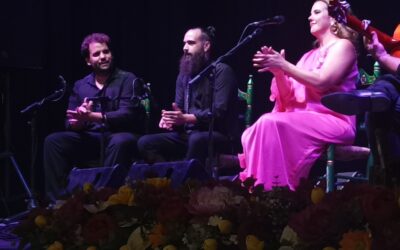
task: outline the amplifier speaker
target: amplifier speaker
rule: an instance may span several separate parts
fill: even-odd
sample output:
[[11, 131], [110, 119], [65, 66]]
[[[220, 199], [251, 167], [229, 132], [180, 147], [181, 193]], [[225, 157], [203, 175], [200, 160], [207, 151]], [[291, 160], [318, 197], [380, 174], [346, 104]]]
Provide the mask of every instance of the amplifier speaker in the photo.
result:
[[140, 180], [153, 177], [167, 177], [171, 179], [171, 187], [178, 187], [183, 184], [186, 180], [191, 179], [195, 179], [201, 181], [207, 180], [211, 178], [202, 165], [199, 161], [194, 159], [186, 161], [163, 162], [152, 164], [133, 164], [128, 174], [128, 177], [134, 180]]
[[72, 169], [68, 177], [68, 181], [67, 186], [65, 191], [70, 194], [74, 189], [83, 187], [84, 183], [92, 183], [96, 188], [103, 187], [112, 187], [117, 188], [123, 184], [126, 176], [127, 172], [126, 168], [116, 165], [112, 167], [104, 167], [82, 168], [78, 168], [76, 167]]

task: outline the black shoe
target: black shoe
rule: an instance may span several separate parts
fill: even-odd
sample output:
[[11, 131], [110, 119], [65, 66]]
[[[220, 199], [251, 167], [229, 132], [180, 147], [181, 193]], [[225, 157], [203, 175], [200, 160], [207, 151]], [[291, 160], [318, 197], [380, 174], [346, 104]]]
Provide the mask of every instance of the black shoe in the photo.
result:
[[385, 93], [367, 90], [355, 90], [351, 92], [337, 92], [326, 95], [321, 98], [321, 103], [328, 108], [334, 111], [342, 114], [351, 115], [361, 114], [367, 112], [379, 112], [386, 111], [390, 106], [391, 101], [390, 100]]

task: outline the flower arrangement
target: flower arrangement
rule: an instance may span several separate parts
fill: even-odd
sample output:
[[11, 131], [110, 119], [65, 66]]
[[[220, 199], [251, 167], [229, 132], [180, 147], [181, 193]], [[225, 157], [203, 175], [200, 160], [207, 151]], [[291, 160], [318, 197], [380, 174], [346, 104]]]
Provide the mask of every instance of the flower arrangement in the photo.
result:
[[398, 249], [400, 241], [396, 235], [400, 230], [400, 210], [398, 202], [399, 196], [395, 191], [380, 187], [368, 185], [348, 185], [341, 191], [325, 194], [320, 187], [316, 187], [304, 181], [295, 192], [283, 187], [277, 187], [270, 191], [263, 190], [262, 186], [254, 186], [255, 180], [249, 179], [244, 182], [215, 182], [201, 183], [190, 180], [177, 189], [170, 188], [170, 180], [163, 178], [151, 178], [142, 181], [128, 182], [117, 190], [106, 188], [96, 189], [90, 184], [86, 184], [64, 201], [60, 201], [54, 208], [39, 208], [32, 211], [27, 219], [20, 223], [14, 232], [21, 238], [20, 247], [30, 244], [30, 249], [83, 249], [87, 250], [114, 249], [126, 250], [153, 249], [171, 250], [178, 249], [246, 249], [251, 250], [274, 249]]
[[400, 230], [400, 200], [398, 190], [389, 189], [385, 187], [365, 184], [347, 184], [342, 191], [337, 191], [325, 195], [314, 204], [306, 207], [297, 213], [293, 214], [288, 224], [289, 230], [283, 236], [283, 240], [287, 237], [287, 243], [296, 249], [322, 249], [328, 246], [343, 249], [400, 249], [400, 239], [395, 236]]

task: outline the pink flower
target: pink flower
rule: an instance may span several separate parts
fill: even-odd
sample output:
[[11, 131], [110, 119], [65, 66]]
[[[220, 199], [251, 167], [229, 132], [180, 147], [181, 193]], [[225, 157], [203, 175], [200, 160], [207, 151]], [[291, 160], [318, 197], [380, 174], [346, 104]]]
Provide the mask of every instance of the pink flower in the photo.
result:
[[235, 196], [231, 190], [224, 186], [216, 186], [214, 187], [202, 187], [191, 195], [189, 202], [188, 209], [190, 213], [198, 215], [212, 215], [223, 211], [235, 203]]

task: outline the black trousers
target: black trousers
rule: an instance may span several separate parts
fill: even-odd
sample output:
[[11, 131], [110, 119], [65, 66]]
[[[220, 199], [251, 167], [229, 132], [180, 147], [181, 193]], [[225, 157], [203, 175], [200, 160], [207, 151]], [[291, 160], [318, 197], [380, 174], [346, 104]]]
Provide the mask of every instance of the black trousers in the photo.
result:
[[104, 136], [99, 132], [82, 132], [67, 131], [50, 134], [44, 141], [44, 159], [45, 189], [48, 199], [55, 200], [56, 196], [61, 193], [66, 183], [66, 178], [74, 165], [79, 167], [79, 164], [90, 160], [99, 159], [102, 138], [104, 138], [104, 166], [113, 166], [117, 164], [129, 166], [134, 158], [138, 156], [137, 143], [139, 136], [128, 132], [112, 133], [105, 132]]
[[[191, 131], [189, 132], [169, 132], [142, 136], [138, 142], [138, 148], [143, 157], [150, 163], [164, 161], [182, 159], [188, 160], [191, 159], [197, 159], [204, 165], [208, 155], [208, 149], [209, 135], [208, 131]], [[214, 152], [225, 153], [232, 151], [231, 139], [221, 133], [213, 131]]]

